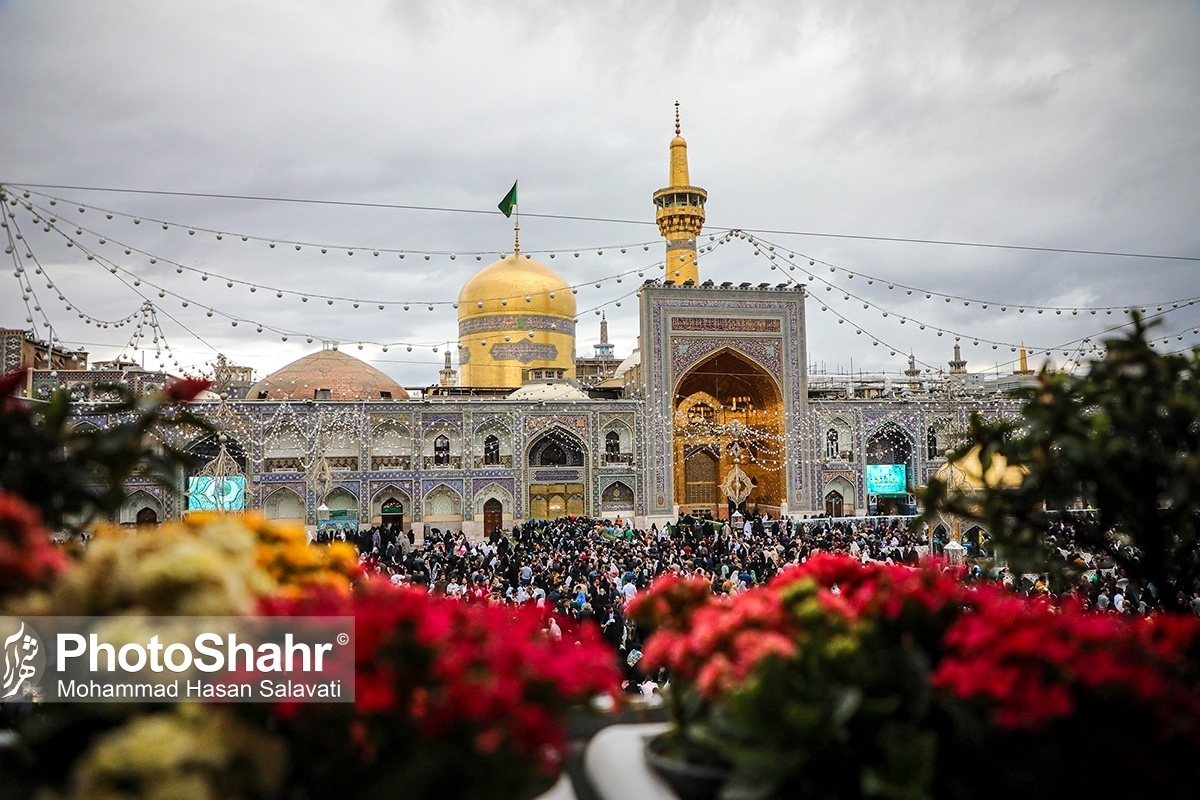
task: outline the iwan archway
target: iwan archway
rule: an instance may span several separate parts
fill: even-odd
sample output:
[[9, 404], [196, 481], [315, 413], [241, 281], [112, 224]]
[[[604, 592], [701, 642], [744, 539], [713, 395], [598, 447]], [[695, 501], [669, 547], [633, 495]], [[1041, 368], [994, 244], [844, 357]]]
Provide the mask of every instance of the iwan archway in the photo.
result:
[[[735, 509], [745, 513], [768, 513], [777, 517], [786, 500], [786, 431], [781, 389], [775, 379], [767, 370], [742, 353], [726, 347], [690, 368], [679, 380], [674, 394], [673, 449], [675, 504], [688, 513], [710, 512], [714, 518], [725, 518]], [[731, 488], [745, 497], [736, 504], [727, 498]]]
[[528, 519], [552, 519], [565, 516], [581, 516], [586, 514], [589, 454], [582, 441], [573, 434], [554, 425], [532, 442], [527, 451], [528, 477]]

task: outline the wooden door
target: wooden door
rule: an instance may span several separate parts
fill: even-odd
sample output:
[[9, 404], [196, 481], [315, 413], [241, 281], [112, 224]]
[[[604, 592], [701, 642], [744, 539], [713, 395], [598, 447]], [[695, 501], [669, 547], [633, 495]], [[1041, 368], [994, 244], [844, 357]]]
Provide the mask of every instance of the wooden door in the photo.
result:
[[503, 525], [503, 506], [500, 500], [493, 498], [486, 501], [483, 506], [484, 534], [488, 535], [501, 529]]

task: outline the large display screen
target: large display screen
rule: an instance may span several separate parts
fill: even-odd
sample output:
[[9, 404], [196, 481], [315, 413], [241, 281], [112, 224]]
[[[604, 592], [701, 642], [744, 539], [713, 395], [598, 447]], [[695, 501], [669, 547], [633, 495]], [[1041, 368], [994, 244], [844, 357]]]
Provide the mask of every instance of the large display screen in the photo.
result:
[[208, 476], [193, 476], [188, 479], [188, 511], [214, 510], [219, 511], [241, 511], [245, 509], [245, 477], [240, 475], [220, 478]]
[[908, 494], [906, 476], [906, 464], [879, 464], [877, 465], [867, 465], [865, 473], [867, 493], [882, 496], [903, 496]]

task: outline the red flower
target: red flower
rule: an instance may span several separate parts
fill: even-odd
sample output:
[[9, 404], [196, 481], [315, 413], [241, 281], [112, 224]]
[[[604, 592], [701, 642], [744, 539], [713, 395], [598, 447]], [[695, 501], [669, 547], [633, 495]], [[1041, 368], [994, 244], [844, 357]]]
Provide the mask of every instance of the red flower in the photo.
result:
[[42, 526], [39, 511], [16, 495], [0, 492], [0, 594], [16, 594], [47, 584], [68, 565], [68, 558], [51, 540], [49, 531]]
[[0, 377], [0, 399], [6, 398], [15, 394], [20, 387], [25, 383], [28, 369], [21, 369]]
[[17, 393], [27, 380], [28, 369], [22, 369], [0, 377], [0, 410], [7, 411], [13, 411], [21, 407], [24, 401], [17, 397]]
[[181, 403], [192, 401], [203, 392], [211, 388], [213, 384], [211, 380], [199, 378], [185, 378], [173, 382], [165, 387], [165, 394], [172, 402]]
[[1073, 604], [1056, 609], [1012, 595], [996, 596], [971, 614], [963, 615], [945, 636], [947, 653], [932, 681], [962, 699], [978, 701], [988, 708], [996, 724], [1008, 730], [1031, 730], [1071, 716], [1084, 704], [1097, 708], [1106, 707], [1117, 698], [1152, 711], [1165, 725], [1176, 727], [1184, 719], [1193, 734], [1200, 734], [1200, 700], [1181, 676], [1186, 652], [1200, 641], [1200, 619], [1163, 616], [1149, 620], [1088, 612]]
[[702, 578], [676, 576], [672, 574], [660, 577], [647, 590], [636, 595], [629, 603], [626, 612], [628, 616], [640, 622], [658, 627], [681, 629], [688, 627], [691, 615], [713, 599], [710, 583]]
[[394, 740], [378, 740], [379, 753], [423, 741], [433, 742], [468, 734], [467, 747], [480, 757], [490, 757], [502, 747], [526, 759], [530, 768], [552, 774], [560, 768], [566, 744], [561, 720], [568, 707], [605, 692], [615, 693], [617, 676], [609, 650], [592, 627], [574, 629], [564, 624], [561, 640], [547, 635], [538, 609], [463, 602], [405, 587], [397, 587], [382, 579], [369, 579], [358, 585], [351, 599], [320, 590], [297, 600], [274, 600], [264, 605], [265, 613], [353, 615], [355, 619], [356, 701], [349, 721], [373, 731], [394, 730]]

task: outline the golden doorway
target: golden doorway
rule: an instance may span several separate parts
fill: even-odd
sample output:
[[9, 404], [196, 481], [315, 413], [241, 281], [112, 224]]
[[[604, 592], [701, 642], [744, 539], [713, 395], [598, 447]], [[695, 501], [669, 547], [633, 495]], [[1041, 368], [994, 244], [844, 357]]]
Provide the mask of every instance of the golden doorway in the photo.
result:
[[674, 410], [674, 504], [688, 505], [705, 494], [710, 471], [715, 468], [711, 501], [720, 510], [726, 509], [727, 499], [719, 486], [735, 470], [752, 489], [739, 509], [747, 513], [769, 512], [776, 517], [786, 501], [787, 444], [782, 395], [778, 382], [767, 370], [744, 354], [729, 348], [716, 352], [689, 369], [676, 383]]

